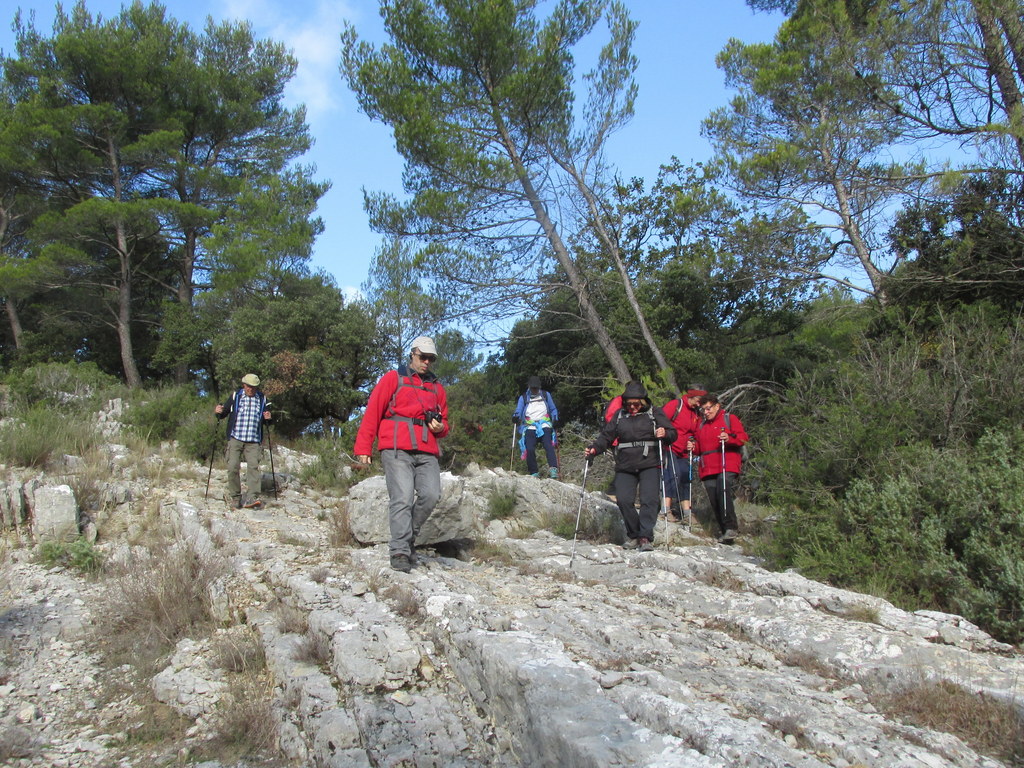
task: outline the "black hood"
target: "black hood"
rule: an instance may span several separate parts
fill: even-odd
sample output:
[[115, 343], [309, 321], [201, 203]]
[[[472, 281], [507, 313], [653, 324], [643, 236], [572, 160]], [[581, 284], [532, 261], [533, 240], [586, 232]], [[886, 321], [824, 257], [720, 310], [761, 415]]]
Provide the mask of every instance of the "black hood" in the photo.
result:
[[630, 399], [640, 399], [645, 401], [648, 406], [651, 402], [643, 385], [638, 381], [630, 381], [626, 386], [623, 392], [622, 397], [623, 401]]

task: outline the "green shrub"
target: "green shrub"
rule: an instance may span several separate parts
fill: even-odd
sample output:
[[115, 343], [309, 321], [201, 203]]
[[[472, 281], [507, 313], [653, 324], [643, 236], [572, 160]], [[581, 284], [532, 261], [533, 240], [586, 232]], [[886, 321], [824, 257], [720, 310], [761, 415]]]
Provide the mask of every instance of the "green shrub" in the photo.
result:
[[20, 418], [11, 419], [0, 425], [0, 461], [14, 465], [37, 468], [44, 468], [54, 459], [66, 454], [81, 456], [98, 443], [99, 439], [90, 419], [69, 418], [67, 414], [44, 404], [22, 411]]
[[224, 421], [219, 421], [211, 414], [201, 409], [187, 416], [183, 422], [179, 424], [174, 434], [174, 438], [178, 444], [178, 453], [183, 457], [195, 460], [205, 464], [209, 461], [212, 453], [218, 455], [222, 453], [226, 442], [226, 427]]
[[125, 423], [146, 440], [154, 443], [174, 439], [182, 426], [197, 421], [211, 421], [213, 408], [206, 400], [197, 395], [193, 387], [188, 384], [151, 390], [141, 393], [137, 402], [133, 402], [127, 410], [124, 419]]
[[1024, 568], [1018, 555], [1024, 546], [1024, 429], [988, 430], [974, 446], [940, 449], [925, 445], [908, 447], [890, 456], [894, 474], [881, 480], [854, 479], [844, 497], [811, 510], [794, 508], [783, 514], [763, 550], [776, 567], [795, 567], [809, 577], [877, 594], [907, 608], [932, 608], [965, 616], [1002, 641], [1019, 644], [1024, 638]]
[[93, 362], [80, 363], [49, 363], [39, 364], [8, 375], [5, 382], [8, 386], [15, 411], [43, 406], [78, 413], [97, 410], [105, 400], [123, 393], [123, 388], [116, 378], [102, 372]]
[[103, 566], [103, 556], [89, 541], [83, 538], [79, 538], [72, 542], [45, 541], [40, 545], [39, 554], [41, 561], [50, 566], [56, 566], [69, 567], [86, 574], [93, 575], [99, 573]]
[[[330, 438], [320, 438], [307, 447], [315, 453], [313, 461], [303, 467], [299, 474], [300, 480], [305, 484], [323, 491], [345, 492], [353, 482], [352, 474], [343, 472], [351, 463], [351, 458], [338, 441]], [[363, 479], [361, 475], [354, 480]]]
[[510, 518], [514, 513], [516, 504], [516, 498], [514, 493], [496, 488], [494, 488], [488, 497], [488, 503], [486, 515], [489, 520], [498, 520]]

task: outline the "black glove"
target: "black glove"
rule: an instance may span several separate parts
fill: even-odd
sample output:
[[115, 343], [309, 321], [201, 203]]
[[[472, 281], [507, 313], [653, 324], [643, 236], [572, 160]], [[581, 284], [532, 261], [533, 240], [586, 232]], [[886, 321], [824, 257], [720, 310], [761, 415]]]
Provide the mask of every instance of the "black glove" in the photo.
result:
[[515, 424], [519, 424], [520, 422], [520, 418], [513, 414], [512, 419], [512, 423]]

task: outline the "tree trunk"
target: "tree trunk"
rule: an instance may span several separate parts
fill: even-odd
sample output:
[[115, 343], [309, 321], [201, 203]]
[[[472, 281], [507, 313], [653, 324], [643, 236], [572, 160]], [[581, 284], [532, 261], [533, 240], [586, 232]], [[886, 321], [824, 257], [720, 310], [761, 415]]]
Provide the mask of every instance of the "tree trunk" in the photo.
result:
[[570, 288], [578, 300], [584, 321], [590, 329], [620, 382], [625, 385], [632, 377], [625, 361], [611, 337], [590, 297], [585, 281], [547, 212], [499, 112], [496, 106], [493, 116], [494, 123], [500, 133], [505, 150], [513, 164], [521, 186], [538, 222], [554, 252], [557, 260], [567, 276]]
[[636, 318], [642, 334], [660, 369], [664, 374], [674, 393], [681, 392], [674, 375], [650, 329], [635, 293], [633, 282], [622, 260], [617, 238], [613, 238], [602, 220], [594, 192], [584, 180], [576, 169], [561, 165], [571, 176], [586, 201], [592, 219], [594, 228], [609, 254], [613, 259], [622, 281], [628, 302]]
[[871, 252], [860, 231], [858, 222], [850, 206], [849, 193], [843, 181], [836, 172], [832, 155], [827, 144], [822, 140], [819, 147], [823, 161], [827, 169], [829, 179], [835, 193], [839, 208], [842, 228], [853, 247], [855, 254], [870, 282], [874, 297], [882, 304], [886, 304], [886, 296], [883, 284], [884, 275], [874, 263]]
[[116, 225], [116, 239], [120, 262], [120, 278], [117, 290], [116, 330], [119, 342], [123, 370], [127, 386], [132, 389], [140, 388], [142, 384], [134, 354], [131, 332], [132, 313], [131, 309], [132, 279], [129, 249], [123, 223], [119, 222]]
[[16, 350], [22, 350], [22, 344], [23, 330], [15, 302], [9, 297], [3, 297], [0, 301], [3, 301], [11, 329], [12, 336]]
[[[1024, 136], [1021, 126], [1024, 121], [1024, 106], [1020, 86], [1014, 75], [1014, 70], [1008, 57], [1003, 37], [1000, 33], [1000, 26], [1006, 29], [1019, 29], [1020, 23], [1019, 18], [1014, 19], [1011, 13], [1002, 25], [999, 23], [1005, 19], [997, 17], [999, 0], [975, 0], [974, 8], [983, 44], [983, 51], [988, 69], [996, 81], [1001, 96], [1002, 104], [1019, 158], [1024, 165]], [[1014, 49], [1014, 40], [1010, 38], [1011, 50], [1019, 66], [1023, 65], [1024, 52]]]

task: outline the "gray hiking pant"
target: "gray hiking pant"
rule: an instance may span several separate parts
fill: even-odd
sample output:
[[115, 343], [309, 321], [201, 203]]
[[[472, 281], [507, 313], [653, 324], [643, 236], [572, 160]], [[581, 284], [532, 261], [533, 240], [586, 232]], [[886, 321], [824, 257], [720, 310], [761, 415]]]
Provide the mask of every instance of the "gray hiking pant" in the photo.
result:
[[381, 453], [389, 499], [390, 555], [403, 554], [411, 556], [416, 538], [422, 525], [430, 516], [441, 495], [440, 471], [437, 456], [428, 453], [395, 449], [385, 449]]
[[259, 468], [259, 463], [262, 452], [262, 444], [254, 442], [244, 442], [229, 437], [226, 449], [227, 479], [228, 494], [232, 501], [237, 501], [241, 495], [240, 472], [240, 464], [244, 457], [246, 464], [246, 488], [248, 495], [254, 499], [259, 497], [261, 489], [261, 474]]

